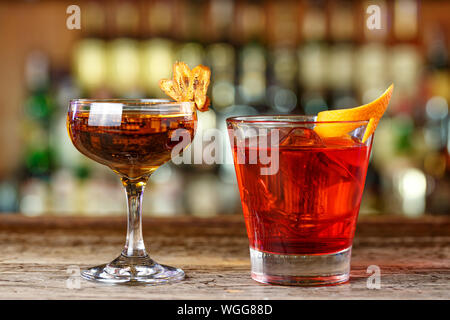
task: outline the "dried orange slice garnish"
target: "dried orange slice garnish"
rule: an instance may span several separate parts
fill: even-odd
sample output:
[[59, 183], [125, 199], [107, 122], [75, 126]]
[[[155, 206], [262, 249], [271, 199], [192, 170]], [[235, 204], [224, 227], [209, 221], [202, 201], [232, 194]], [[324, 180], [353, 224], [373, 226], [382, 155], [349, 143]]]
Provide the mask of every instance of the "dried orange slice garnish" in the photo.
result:
[[[366, 120], [370, 122], [368, 124], [362, 140], [363, 144], [374, 132], [381, 118], [386, 110], [393, 92], [394, 85], [392, 83], [391, 86], [377, 99], [365, 105], [353, 108], [325, 111], [318, 113], [316, 121], [320, 122], [335, 121], [361, 121]], [[314, 129], [317, 134], [322, 137], [332, 137], [341, 136], [346, 134], [360, 126], [361, 125], [349, 123], [322, 124], [318, 123]]]
[[182, 97], [184, 101], [193, 101], [194, 95], [193, 89], [192, 72], [187, 64], [183, 62], [176, 62], [173, 67], [173, 80], [175, 85]]
[[198, 110], [203, 111], [207, 111], [210, 103], [209, 99], [206, 95], [210, 81], [211, 71], [207, 66], [200, 65], [191, 70], [187, 64], [183, 62], [176, 62], [173, 67], [173, 80], [165, 79], [161, 79], [159, 82], [159, 87], [169, 96], [178, 102], [189, 101], [194, 102]]
[[209, 98], [206, 96], [209, 84], [210, 84], [210, 77], [211, 73], [209, 68], [202, 65], [199, 65], [192, 70], [193, 87], [195, 102], [199, 110], [203, 111], [203, 109], [207, 110], [209, 106]]
[[159, 81], [159, 85], [161, 89], [162, 90], [169, 96], [175, 100], [177, 101], [181, 101], [182, 100], [182, 96], [179, 93], [178, 87], [177, 89], [173, 80], [163, 79], [162, 79]]

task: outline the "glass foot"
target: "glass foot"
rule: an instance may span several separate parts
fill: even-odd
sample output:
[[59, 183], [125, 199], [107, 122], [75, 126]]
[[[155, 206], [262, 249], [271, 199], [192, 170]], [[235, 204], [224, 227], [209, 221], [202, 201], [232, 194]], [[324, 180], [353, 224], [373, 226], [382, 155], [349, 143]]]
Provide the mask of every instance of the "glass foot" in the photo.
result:
[[176, 268], [159, 264], [152, 260], [148, 255], [143, 257], [129, 257], [121, 255], [110, 263], [83, 270], [80, 275], [86, 280], [95, 281], [112, 284], [158, 284], [174, 282], [184, 279], [185, 274], [183, 270]]
[[277, 254], [269, 253], [250, 248], [251, 266], [251, 275], [254, 280], [263, 283], [299, 286], [313, 286], [336, 285], [349, 281], [351, 251], [351, 247], [341, 251], [330, 254], [290, 255]]

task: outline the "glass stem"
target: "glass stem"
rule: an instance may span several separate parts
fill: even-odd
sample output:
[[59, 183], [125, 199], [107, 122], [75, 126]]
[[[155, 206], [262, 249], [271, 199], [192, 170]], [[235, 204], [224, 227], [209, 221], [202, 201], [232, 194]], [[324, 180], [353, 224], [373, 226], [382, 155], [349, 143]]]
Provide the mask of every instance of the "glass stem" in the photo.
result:
[[148, 180], [149, 176], [145, 176], [134, 180], [128, 178], [122, 177], [121, 180], [125, 188], [127, 196], [128, 211], [127, 216], [128, 216], [127, 233], [126, 243], [122, 253], [124, 256], [131, 257], [144, 257], [148, 256], [143, 239], [142, 230], [142, 202], [144, 190]]

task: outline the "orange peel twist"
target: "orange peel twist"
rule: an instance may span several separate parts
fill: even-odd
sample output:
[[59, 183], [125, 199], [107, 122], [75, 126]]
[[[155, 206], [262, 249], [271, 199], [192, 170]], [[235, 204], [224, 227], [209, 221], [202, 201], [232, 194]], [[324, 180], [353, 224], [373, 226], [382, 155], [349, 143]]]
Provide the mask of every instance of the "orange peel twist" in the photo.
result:
[[362, 121], [364, 120], [369, 121], [362, 140], [363, 143], [374, 133], [379, 121], [385, 112], [387, 108], [395, 86], [392, 83], [391, 86], [378, 98], [368, 104], [353, 108], [347, 109], [332, 110], [320, 112], [318, 113], [316, 121], [323, 122], [344, 121], [344, 123], [328, 124], [322, 124], [318, 123], [314, 129], [317, 134], [322, 137], [334, 137], [344, 135], [360, 126], [350, 123], [345, 123], [345, 121]]

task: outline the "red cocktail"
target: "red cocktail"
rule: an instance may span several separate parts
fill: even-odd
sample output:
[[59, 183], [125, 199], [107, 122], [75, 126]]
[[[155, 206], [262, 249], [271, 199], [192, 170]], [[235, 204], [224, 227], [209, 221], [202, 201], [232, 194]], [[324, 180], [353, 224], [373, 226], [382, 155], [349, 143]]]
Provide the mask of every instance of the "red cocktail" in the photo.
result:
[[[309, 285], [341, 283], [348, 280], [351, 249], [371, 148], [371, 138], [363, 144], [361, 140], [368, 122], [364, 121], [354, 122], [355, 128], [350, 134], [342, 136], [322, 138], [313, 130], [317, 124], [312, 117], [287, 117], [241, 117], [228, 119], [236, 172], [248, 235], [252, 262], [252, 276], [256, 281], [286, 284]], [[261, 170], [271, 165], [274, 170]], [[279, 161], [275, 166], [270, 161]], [[269, 159], [261, 159], [266, 154]]]

